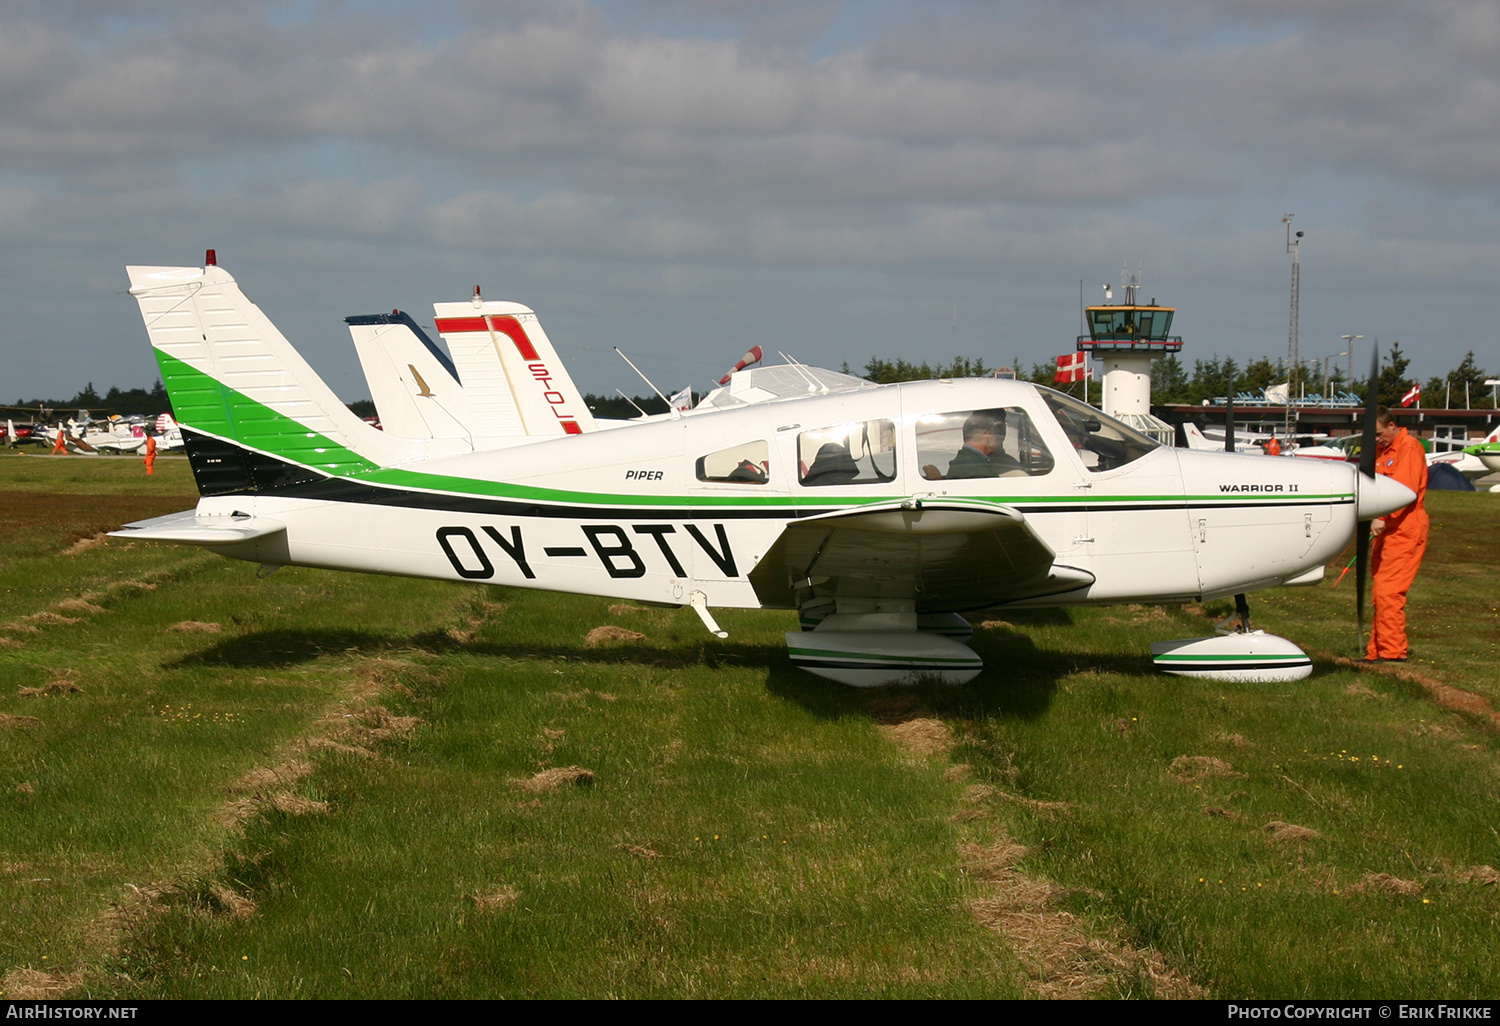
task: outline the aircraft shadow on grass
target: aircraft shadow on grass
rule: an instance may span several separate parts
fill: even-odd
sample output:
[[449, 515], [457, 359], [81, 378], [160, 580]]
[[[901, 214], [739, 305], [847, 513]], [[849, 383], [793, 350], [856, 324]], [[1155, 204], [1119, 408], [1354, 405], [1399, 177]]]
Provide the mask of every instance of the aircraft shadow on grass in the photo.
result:
[[872, 714], [872, 700], [895, 693], [919, 696], [921, 705], [936, 714], [988, 715], [1032, 719], [1046, 714], [1061, 678], [1084, 669], [1130, 676], [1155, 675], [1149, 662], [1136, 655], [1086, 654], [1040, 649], [1024, 631], [1027, 626], [1065, 626], [1072, 621], [1066, 610], [1048, 609], [1010, 612], [1007, 628], [977, 632], [972, 646], [986, 657], [987, 670], [969, 684], [960, 686], [938, 684], [876, 689], [836, 688], [798, 671], [780, 645], [672, 640], [664, 644], [610, 644], [594, 647], [459, 638], [437, 629], [403, 637], [366, 631], [301, 629], [261, 630], [229, 638], [163, 663], [166, 669], [212, 666], [252, 669], [288, 668], [331, 656], [373, 656], [415, 651], [437, 654], [456, 653], [523, 662], [564, 662], [585, 665], [617, 664], [627, 655], [632, 664], [663, 669], [764, 667], [768, 690], [822, 717]]

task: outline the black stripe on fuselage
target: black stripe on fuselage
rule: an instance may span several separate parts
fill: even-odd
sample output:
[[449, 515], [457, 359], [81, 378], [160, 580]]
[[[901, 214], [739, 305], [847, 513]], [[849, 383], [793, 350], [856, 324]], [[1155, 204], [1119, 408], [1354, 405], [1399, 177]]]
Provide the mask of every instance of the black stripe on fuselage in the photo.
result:
[[1290, 669], [1311, 666], [1312, 662], [1310, 658], [1299, 659], [1290, 656], [1287, 660], [1246, 662], [1242, 663], [1212, 662], [1193, 663], [1175, 662], [1154, 662], [1155, 667], [1164, 672], [1177, 672], [1182, 673], [1219, 671]]
[[[588, 504], [558, 504], [412, 489], [404, 486], [374, 485], [347, 478], [337, 478], [215, 437], [183, 429], [191, 464], [202, 496], [242, 494], [513, 517], [615, 520], [688, 520], [799, 519], [842, 511], [857, 512], [859, 507], [733, 506], [603, 506]], [[1005, 503], [1025, 515], [1071, 513], [1152, 512], [1166, 510], [1213, 510], [1243, 508], [1270, 508], [1330, 505], [1328, 500], [1305, 500], [1197, 503], [1186, 500], [1170, 500], [1152, 503]], [[1332, 505], [1353, 503], [1353, 496], [1332, 500]]]

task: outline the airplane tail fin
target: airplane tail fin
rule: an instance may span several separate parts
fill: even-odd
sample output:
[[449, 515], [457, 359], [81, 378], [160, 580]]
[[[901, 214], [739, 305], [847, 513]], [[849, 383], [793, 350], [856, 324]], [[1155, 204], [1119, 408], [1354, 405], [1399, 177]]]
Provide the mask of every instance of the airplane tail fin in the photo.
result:
[[421, 457], [419, 442], [385, 436], [349, 411], [254, 303], [243, 293], [231, 275], [211, 262], [205, 267], [129, 267], [130, 293], [137, 299], [202, 495], [272, 493], [325, 479], [351, 475]]
[[345, 317], [355, 346], [384, 432], [400, 437], [432, 439], [461, 439], [472, 444], [469, 405], [454, 362], [420, 329], [410, 316], [398, 310], [388, 314]]
[[1183, 424], [1188, 444], [1188, 448], [1197, 450], [1222, 449], [1222, 445], [1213, 442], [1204, 435], [1196, 423], [1188, 421]]
[[490, 447], [520, 436], [559, 436], [585, 433], [596, 429], [595, 421], [532, 310], [516, 303], [484, 301], [477, 296], [471, 302], [434, 304], [438, 328], [451, 352], [472, 413], [476, 448]]

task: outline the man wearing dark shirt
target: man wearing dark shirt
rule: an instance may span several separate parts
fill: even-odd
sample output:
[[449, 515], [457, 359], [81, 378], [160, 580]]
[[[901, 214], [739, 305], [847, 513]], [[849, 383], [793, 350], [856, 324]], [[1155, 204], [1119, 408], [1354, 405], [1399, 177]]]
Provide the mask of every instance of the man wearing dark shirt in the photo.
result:
[[963, 447], [949, 463], [946, 479], [986, 478], [1025, 472], [1019, 462], [1004, 452], [1002, 448], [1005, 437], [1004, 411], [977, 411], [967, 418], [963, 426]]

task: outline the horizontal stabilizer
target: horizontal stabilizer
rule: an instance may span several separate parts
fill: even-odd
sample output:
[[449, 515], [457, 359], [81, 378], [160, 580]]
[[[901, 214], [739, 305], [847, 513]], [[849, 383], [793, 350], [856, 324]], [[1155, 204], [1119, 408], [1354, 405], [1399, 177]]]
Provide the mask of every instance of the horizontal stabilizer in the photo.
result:
[[212, 547], [237, 544], [269, 537], [286, 531], [285, 525], [279, 521], [247, 516], [216, 516], [202, 517], [191, 510], [127, 524], [117, 531], [109, 532], [109, 536], [137, 540], [159, 541]]

